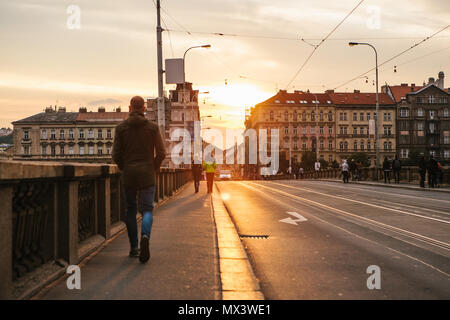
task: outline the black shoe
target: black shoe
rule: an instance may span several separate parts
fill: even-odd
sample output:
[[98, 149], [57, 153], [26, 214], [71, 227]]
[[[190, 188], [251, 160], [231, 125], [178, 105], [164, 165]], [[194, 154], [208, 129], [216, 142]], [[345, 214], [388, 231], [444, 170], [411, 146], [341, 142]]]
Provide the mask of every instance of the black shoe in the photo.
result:
[[135, 248], [131, 249], [129, 253], [129, 257], [135, 258], [139, 257], [139, 250], [138, 248]]
[[141, 239], [141, 245], [139, 259], [141, 263], [145, 263], [149, 260], [150, 256], [149, 243], [149, 238], [145, 236], [144, 235]]

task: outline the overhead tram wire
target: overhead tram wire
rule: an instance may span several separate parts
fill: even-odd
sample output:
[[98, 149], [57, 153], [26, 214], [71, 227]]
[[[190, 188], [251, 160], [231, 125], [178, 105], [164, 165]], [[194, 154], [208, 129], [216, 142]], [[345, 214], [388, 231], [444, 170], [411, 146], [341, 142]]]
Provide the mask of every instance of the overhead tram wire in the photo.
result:
[[314, 46], [313, 50], [300, 67], [294, 76], [291, 80], [287, 85], [286, 88], [289, 88], [292, 83], [294, 82], [298, 75], [303, 69], [314, 54], [317, 50], [334, 32], [334, 31], [338, 29], [343, 22], [361, 5], [364, 1], [365, 0], [360, 0], [360, 1], [343, 19], [327, 34], [325, 38], [322, 39], [318, 45]]
[[[435, 36], [436, 35], [444, 31], [448, 28], [450, 27], [450, 25], [448, 25], [436, 32], [430, 36], [427, 37], [416, 43], [410, 47], [404, 50], [390, 58], [386, 60], [380, 64], [378, 64], [378, 68], [379, 67], [397, 58], [407, 52], [415, 48], [421, 44], [429, 40]], [[346, 85], [347, 84], [364, 76], [375, 69], [375, 67], [349, 80], [334, 88], [334, 90], [341, 87]]]

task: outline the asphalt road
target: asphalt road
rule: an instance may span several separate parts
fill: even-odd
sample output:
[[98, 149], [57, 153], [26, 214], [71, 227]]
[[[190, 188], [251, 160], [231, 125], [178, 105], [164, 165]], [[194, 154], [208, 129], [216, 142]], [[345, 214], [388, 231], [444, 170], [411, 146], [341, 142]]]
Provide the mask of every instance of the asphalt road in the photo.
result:
[[[222, 197], [242, 239], [254, 270], [266, 299], [450, 299], [450, 193], [430, 192], [318, 181], [237, 181], [217, 183]], [[373, 281], [377, 273], [371, 269], [367, 272], [369, 266], [379, 267], [380, 282]], [[380, 289], [369, 289], [367, 283], [370, 276], [369, 284], [380, 284]]]

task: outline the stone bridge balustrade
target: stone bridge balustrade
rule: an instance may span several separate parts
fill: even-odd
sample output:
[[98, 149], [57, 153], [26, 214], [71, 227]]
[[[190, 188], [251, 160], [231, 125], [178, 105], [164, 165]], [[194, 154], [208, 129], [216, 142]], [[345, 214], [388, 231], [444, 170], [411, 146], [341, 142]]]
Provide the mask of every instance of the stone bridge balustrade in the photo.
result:
[[[25, 297], [43, 285], [45, 281], [39, 278], [39, 272], [43, 273], [58, 269], [54, 261], [58, 261], [60, 273], [65, 271], [62, 266], [69, 264], [77, 264], [105, 241], [124, 228], [125, 208], [121, 175], [116, 165], [75, 163], [16, 161], [0, 161], [0, 299], [17, 298]], [[190, 171], [185, 169], [172, 169], [162, 168], [157, 175], [155, 202], [159, 202], [172, 195], [190, 179]], [[34, 288], [27, 287], [27, 283], [37, 283]]]

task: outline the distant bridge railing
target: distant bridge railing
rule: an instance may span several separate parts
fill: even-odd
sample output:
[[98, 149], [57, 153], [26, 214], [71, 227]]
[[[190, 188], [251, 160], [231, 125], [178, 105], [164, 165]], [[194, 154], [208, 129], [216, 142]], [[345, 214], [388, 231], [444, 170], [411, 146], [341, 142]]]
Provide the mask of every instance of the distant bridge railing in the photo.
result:
[[[62, 273], [66, 265], [77, 264], [105, 241], [124, 228], [126, 209], [121, 181], [121, 175], [116, 165], [102, 164], [0, 161], [0, 299], [17, 298], [24, 297], [32, 291], [42, 286], [42, 274]], [[155, 202], [159, 202], [173, 194], [190, 179], [190, 172], [185, 169], [168, 169], [164, 168], [157, 172]], [[30, 288], [29, 283], [34, 283], [36, 288]]]
[[[337, 168], [328, 168], [326, 169], [322, 169], [317, 172], [313, 171], [308, 171], [303, 174], [303, 179], [338, 179], [342, 178], [342, 173], [341, 169]], [[402, 167], [400, 171], [400, 182], [404, 183], [419, 184], [420, 178], [419, 167]], [[364, 167], [359, 169], [359, 180], [364, 181], [377, 181], [377, 169], [372, 167]], [[450, 168], [442, 168], [442, 176], [439, 183], [446, 185], [450, 185]], [[379, 169], [379, 181], [384, 181], [384, 174], [382, 169]], [[394, 180], [394, 174], [391, 169], [390, 174], [391, 183]], [[428, 181], [428, 173], [426, 176], [426, 181]], [[350, 179], [354, 178], [351, 174]]]

